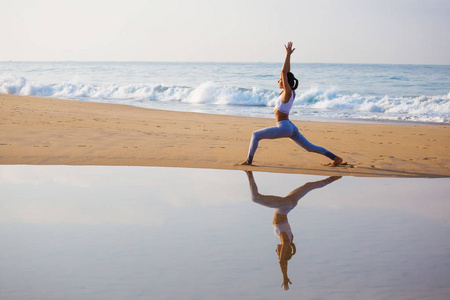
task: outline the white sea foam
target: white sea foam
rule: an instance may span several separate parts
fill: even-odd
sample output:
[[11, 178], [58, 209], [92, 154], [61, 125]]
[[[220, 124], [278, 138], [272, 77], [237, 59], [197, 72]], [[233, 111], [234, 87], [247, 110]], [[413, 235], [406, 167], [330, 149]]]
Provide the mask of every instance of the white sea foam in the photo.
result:
[[276, 97], [276, 93], [272, 91], [269, 91], [257, 88], [250, 89], [246, 89], [229, 86], [222, 86], [212, 82], [207, 82], [201, 84], [192, 91], [184, 101], [190, 103], [214, 104], [221, 105], [236, 105], [259, 106], [265, 106], [270, 105], [271, 101]]
[[[210, 108], [209, 112], [218, 112], [218, 107], [227, 107], [227, 113], [238, 114], [241, 106], [254, 107], [274, 107], [278, 91], [259, 88], [241, 88], [209, 81], [200, 84], [194, 87], [178, 85], [146, 84], [136, 84], [120, 85], [112, 83], [97, 84], [74, 82], [59, 82], [48, 84], [28, 81], [25, 77], [8, 75], [0, 78], [0, 93], [74, 99], [88, 101], [116, 102], [126, 100], [132, 105], [138, 104], [150, 108], [152, 103], [170, 102], [174, 109], [178, 102], [187, 105], [203, 105]], [[432, 122], [437, 123], [450, 123], [450, 94], [430, 96], [408, 96], [398, 97], [367, 95], [340, 92], [338, 88], [334, 87], [324, 89], [313, 87], [302, 91], [297, 90], [297, 96], [293, 108], [293, 115], [309, 115], [314, 113], [316, 116], [353, 119], [394, 120]]]

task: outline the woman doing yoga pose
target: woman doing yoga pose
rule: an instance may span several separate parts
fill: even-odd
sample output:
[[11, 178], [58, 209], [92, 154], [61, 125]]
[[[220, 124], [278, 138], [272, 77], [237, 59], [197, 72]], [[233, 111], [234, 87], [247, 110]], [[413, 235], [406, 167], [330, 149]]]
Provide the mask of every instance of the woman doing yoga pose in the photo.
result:
[[280, 89], [283, 89], [277, 99], [274, 111], [276, 122], [276, 126], [263, 129], [253, 132], [250, 144], [248, 155], [246, 160], [239, 165], [252, 165], [254, 156], [260, 140], [265, 139], [275, 139], [288, 137], [309, 152], [320, 153], [333, 161], [328, 165], [337, 166], [342, 163], [342, 159], [324, 148], [312, 144], [302, 135], [300, 133], [298, 129], [289, 119], [289, 114], [296, 96], [295, 91], [298, 85], [298, 81], [290, 71], [290, 57], [294, 50], [292, 42], [290, 42], [285, 46], [286, 52], [286, 56], [280, 77], [278, 81]]
[[272, 223], [275, 234], [282, 244], [277, 244], [276, 251], [278, 258], [283, 280], [281, 285], [285, 290], [289, 290], [289, 284], [292, 284], [288, 276], [288, 262], [296, 252], [296, 247], [293, 241], [294, 237], [287, 217], [289, 212], [296, 207], [300, 199], [302, 199], [306, 194], [315, 189], [321, 188], [341, 178], [340, 176], [333, 176], [326, 179], [314, 182], [309, 182], [297, 188], [291, 192], [285, 197], [274, 196], [270, 195], [263, 195], [259, 193], [252, 171], [246, 171], [247, 177], [248, 177], [252, 201], [267, 207], [276, 209]]

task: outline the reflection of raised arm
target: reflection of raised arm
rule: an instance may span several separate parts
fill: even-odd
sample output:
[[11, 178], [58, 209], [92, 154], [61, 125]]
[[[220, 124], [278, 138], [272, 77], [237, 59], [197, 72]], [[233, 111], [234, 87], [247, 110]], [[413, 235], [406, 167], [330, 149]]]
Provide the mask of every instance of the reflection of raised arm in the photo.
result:
[[281, 286], [286, 290], [290, 289], [289, 288], [289, 283], [292, 284], [292, 283], [288, 277], [287, 271], [288, 269], [288, 262], [286, 258], [286, 255], [289, 250], [290, 252], [290, 248], [289, 244], [290, 244], [289, 238], [286, 233], [282, 232], [280, 235], [281, 243], [282, 241], [281, 247], [277, 247], [277, 250], [279, 258], [279, 263], [283, 278], [283, 282]]

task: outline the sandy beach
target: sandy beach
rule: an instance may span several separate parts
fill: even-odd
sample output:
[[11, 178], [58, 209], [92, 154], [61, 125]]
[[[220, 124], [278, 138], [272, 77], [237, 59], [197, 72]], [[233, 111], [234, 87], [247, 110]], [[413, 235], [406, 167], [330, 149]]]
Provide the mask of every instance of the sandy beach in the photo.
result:
[[[0, 164], [63, 165], [105, 165], [154, 166], [229, 169], [245, 169], [233, 165], [245, 159], [251, 134], [255, 130], [275, 125], [274, 119], [268, 119], [155, 110], [122, 105], [1, 94], [0, 99]], [[349, 164], [334, 168], [321, 165], [329, 162], [325, 157], [307, 152], [288, 139], [262, 141], [255, 157], [254, 166], [246, 169], [268, 172], [332, 175], [423, 177], [450, 177], [450, 131], [448, 125], [419, 125], [341, 123], [294, 121], [304, 136], [314, 144], [322, 146], [342, 157]]]

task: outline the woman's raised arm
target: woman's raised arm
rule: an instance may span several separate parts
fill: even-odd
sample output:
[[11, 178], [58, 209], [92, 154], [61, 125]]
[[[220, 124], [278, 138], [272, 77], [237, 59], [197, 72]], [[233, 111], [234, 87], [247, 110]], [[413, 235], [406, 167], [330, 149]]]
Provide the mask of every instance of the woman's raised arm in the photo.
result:
[[288, 42], [285, 46], [286, 51], [286, 55], [284, 63], [282, 69], [281, 77], [282, 79], [284, 90], [282, 97], [282, 102], [287, 103], [291, 97], [292, 91], [291, 87], [288, 82], [287, 73], [290, 72], [290, 57], [293, 52], [294, 52], [295, 48], [291, 47], [294, 45], [293, 44], [292, 42]]
[[292, 42], [288, 42], [286, 46], [285, 44], [286, 53], [286, 57], [282, 68], [282, 73], [284, 74], [288, 74], [286, 73], [290, 72], [290, 57], [293, 52], [294, 52], [295, 48], [292, 48], [293, 44]]

